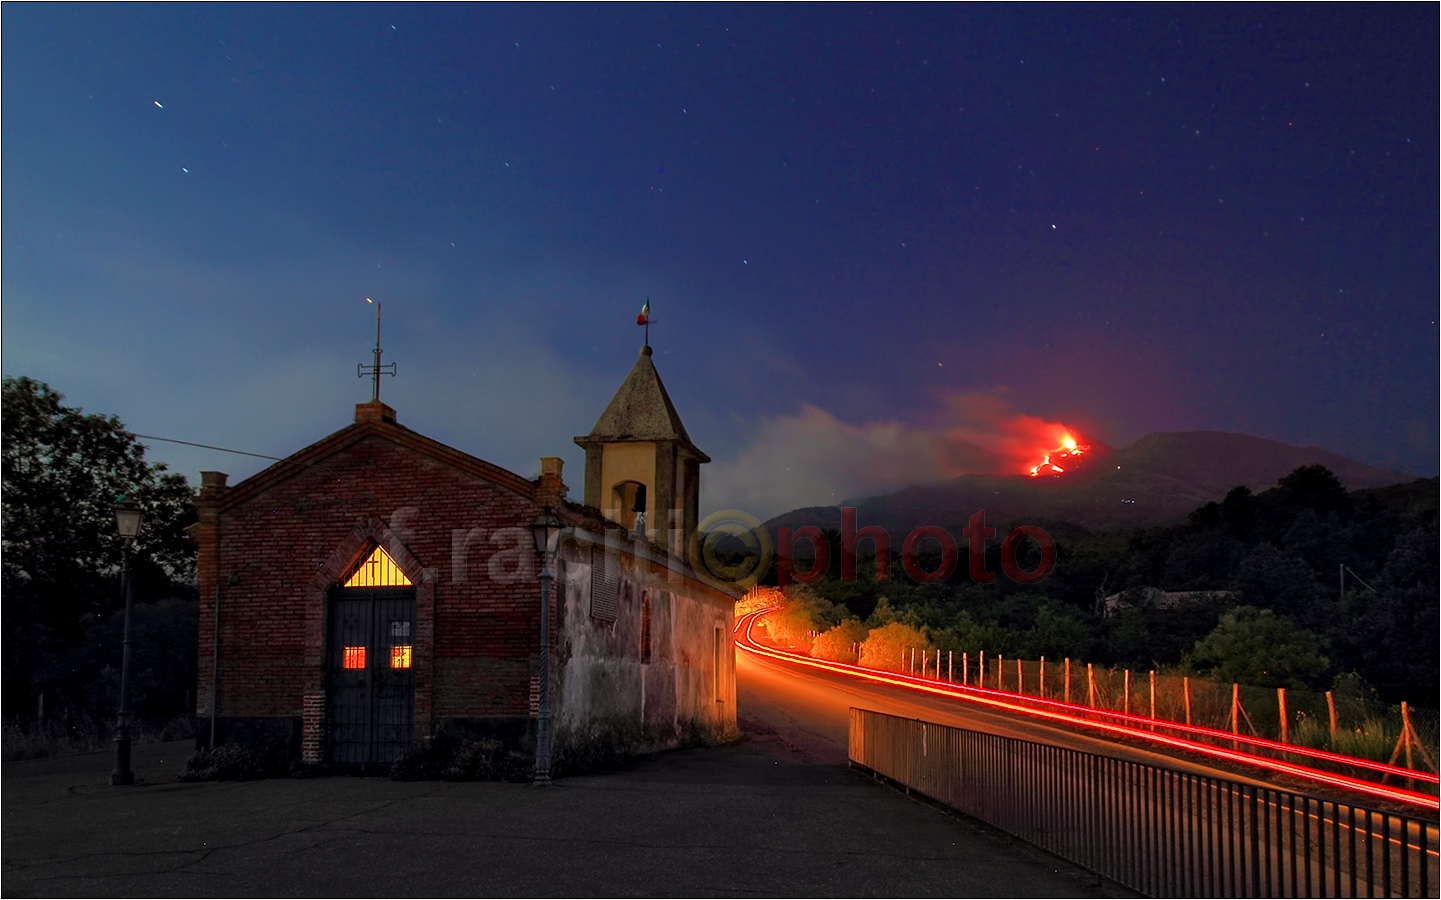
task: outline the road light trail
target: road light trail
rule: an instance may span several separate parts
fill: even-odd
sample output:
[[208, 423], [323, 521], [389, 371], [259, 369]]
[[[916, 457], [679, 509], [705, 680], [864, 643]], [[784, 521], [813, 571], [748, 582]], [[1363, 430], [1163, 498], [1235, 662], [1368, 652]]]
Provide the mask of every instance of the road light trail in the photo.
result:
[[[1140, 740], [1174, 750], [1287, 775], [1304, 781], [1418, 807], [1432, 813], [1441, 811], [1437, 796], [1382, 785], [1268, 757], [1233, 750], [1133, 726], [1101, 721], [1064, 712], [1065, 708], [1086, 709], [1053, 702], [1029, 705], [1017, 702], [1013, 695], [816, 659], [760, 644], [751, 633], [757, 620], [769, 610], [763, 610], [738, 618], [735, 627], [736, 646], [755, 658], [765, 658], [818, 673], [898, 688], [918, 694], [925, 694], [1026, 718], [1085, 730], [1116, 738]], [[1237, 780], [1236, 773], [1211, 769], [1208, 773]], [[1039, 738], [1032, 735], [1028, 738], [1060, 744], [1055, 735]], [[1075, 736], [1065, 731], [1070, 746], [1076, 746]], [[1173, 766], [1182, 762], [1169, 756], [1166, 763]], [[1108, 742], [1109, 752], [1114, 753], [1118, 745]], [[1149, 724], [1149, 720], [1128, 717], [1132, 720]], [[1407, 773], [1415, 777], [1426, 773]], [[1115, 714], [1114, 719], [1129, 718]]]

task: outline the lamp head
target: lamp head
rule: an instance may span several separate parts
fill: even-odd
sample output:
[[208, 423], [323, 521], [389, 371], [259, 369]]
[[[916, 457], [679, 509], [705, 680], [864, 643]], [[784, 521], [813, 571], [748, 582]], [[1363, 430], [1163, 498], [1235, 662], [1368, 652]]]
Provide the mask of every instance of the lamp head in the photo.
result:
[[548, 505], [530, 526], [535, 544], [536, 552], [544, 557], [554, 553], [558, 544], [560, 535], [564, 525]]
[[128, 543], [133, 542], [140, 532], [143, 520], [143, 512], [137, 504], [120, 497], [114, 509], [118, 534]]

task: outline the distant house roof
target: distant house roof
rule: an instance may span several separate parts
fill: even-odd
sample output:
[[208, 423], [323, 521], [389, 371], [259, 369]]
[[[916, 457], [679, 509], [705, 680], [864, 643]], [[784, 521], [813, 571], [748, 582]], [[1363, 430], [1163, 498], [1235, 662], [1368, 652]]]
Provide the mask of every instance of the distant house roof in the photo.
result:
[[710, 461], [691, 441], [652, 361], [652, 350], [648, 345], [642, 347], [638, 359], [588, 435], [576, 437], [577, 443], [628, 441], [676, 441], [696, 452], [705, 462]]
[[1235, 599], [1233, 592], [1224, 590], [1171, 592], [1148, 586], [1130, 589], [1105, 597], [1103, 601], [1103, 616], [1109, 617], [1126, 608], [1151, 608], [1161, 610], [1174, 610], [1186, 605]]

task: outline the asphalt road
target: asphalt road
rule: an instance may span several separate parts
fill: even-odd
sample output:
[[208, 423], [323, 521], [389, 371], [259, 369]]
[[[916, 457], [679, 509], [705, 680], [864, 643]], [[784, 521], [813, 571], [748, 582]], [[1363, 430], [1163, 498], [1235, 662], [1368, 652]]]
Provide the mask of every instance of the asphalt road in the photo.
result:
[[949, 698], [872, 682], [758, 656], [737, 648], [739, 706], [749, 718], [765, 723], [814, 759], [837, 764], [847, 763], [849, 708], [854, 707], [1069, 748], [1264, 786], [1275, 786], [1245, 774], [1098, 737]]
[[[1100, 738], [1075, 730], [1000, 712], [960, 700], [867, 680], [737, 650], [739, 706], [752, 718], [770, 728], [808, 758], [834, 765], [846, 763], [850, 708], [856, 707], [898, 716], [1095, 753], [1234, 782], [1273, 788], [1277, 785], [1236, 771]], [[1310, 867], [1315, 880], [1350, 880], [1357, 869], [1381, 891], [1387, 868], [1398, 885], [1403, 869], [1398, 845], [1399, 829], [1369, 840], [1364, 833], [1351, 834], [1357, 820], [1347, 821], [1349, 807], [1324, 806], [1298, 820], [1303, 831], [1314, 829], [1315, 836], [1336, 833], [1337, 846], [1330, 851], [1301, 856], [1300, 868]], [[1135, 816], [1152, 823], [1174, 818], [1176, 832], [1188, 833], [1185, 823], [1197, 810], [1139, 805], [1125, 791], [1110, 797], [1116, 809], [1134, 807]], [[1432, 886], [1436, 883], [1435, 827], [1423, 834], [1408, 825], [1408, 847], [1423, 847]], [[1221, 847], [1240, 839], [1219, 811], [1208, 814], [1219, 821], [1212, 837]], [[1279, 830], [1285, 810], [1267, 804], [1267, 821], [1274, 819]], [[1278, 845], [1274, 852], [1291, 864]], [[1225, 790], [1215, 803], [1224, 806]], [[1381, 857], [1388, 848], [1395, 856]]]

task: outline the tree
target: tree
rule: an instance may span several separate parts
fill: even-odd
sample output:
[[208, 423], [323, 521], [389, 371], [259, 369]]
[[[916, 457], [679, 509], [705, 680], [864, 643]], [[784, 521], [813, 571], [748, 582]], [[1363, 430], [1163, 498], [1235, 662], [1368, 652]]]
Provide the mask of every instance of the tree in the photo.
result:
[[814, 634], [827, 629], [838, 621], [842, 611], [813, 591], [810, 586], [802, 585], [786, 589], [784, 606], [765, 617], [766, 626], [771, 638], [779, 644], [809, 648]]
[[1193, 659], [1197, 666], [1210, 669], [1214, 676], [1224, 682], [1235, 682], [1264, 687], [1305, 688], [1326, 672], [1330, 663], [1320, 652], [1320, 642], [1315, 634], [1299, 628], [1288, 619], [1255, 607], [1240, 606], [1224, 614], [1214, 630], [1194, 646]]
[[858, 619], [849, 618], [816, 636], [811, 647], [811, 653], [813, 657], [851, 664], [859, 662], [858, 645], [867, 638], [868, 630]]
[[902, 670], [908, 667], [913, 653], [920, 654], [930, 649], [930, 643], [924, 631], [898, 622], [892, 622], [871, 630], [861, 644], [859, 661], [862, 666], [885, 670]]
[[139, 597], [157, 598], [193, 581], [194, 550], [183, 529], [195, 518], [187, 480], [145, 460], [145, 449], [116, 417], [88, 413], [63, 405], [63, 396], [34, 379], [6, 377], [3, 382], [0, 455], [0, 584], [4, 614], [4, 702], [6, 710], [33, 710], [34, 697], [68, 667], [59, 662], [82, 647], [94, 622], [121, 607], [119, 576], [123, 545], [115, 526], [114, 505], [122, 496], [140, 505], [146, 518], [135, 548], [133, 569]]

